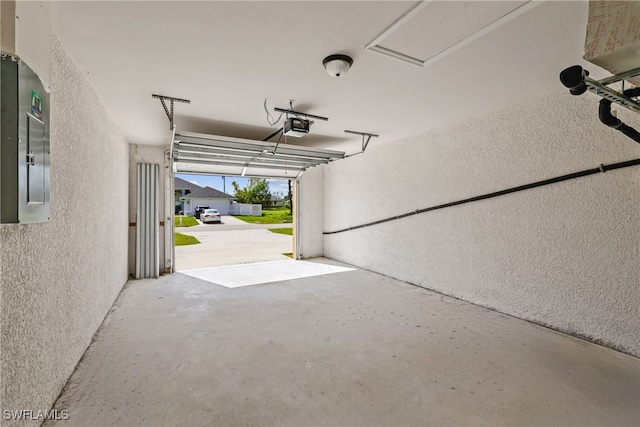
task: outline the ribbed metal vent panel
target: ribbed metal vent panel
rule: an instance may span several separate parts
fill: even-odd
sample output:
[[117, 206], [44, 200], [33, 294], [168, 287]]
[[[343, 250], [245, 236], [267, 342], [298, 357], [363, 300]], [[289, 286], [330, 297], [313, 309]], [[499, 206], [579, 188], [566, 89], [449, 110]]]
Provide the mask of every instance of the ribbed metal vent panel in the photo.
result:
[[159, 164], [153, 164], [139, 163], [137, 166], [137, 209], [136, 232], [136, 279], [159, 277], [159, 187], [158, 183], [159, 169]]

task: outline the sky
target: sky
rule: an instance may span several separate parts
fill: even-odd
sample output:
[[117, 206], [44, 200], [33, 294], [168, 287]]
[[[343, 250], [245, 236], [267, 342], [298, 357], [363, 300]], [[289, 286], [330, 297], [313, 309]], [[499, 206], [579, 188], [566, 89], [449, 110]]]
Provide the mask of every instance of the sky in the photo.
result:
[[[232, 181], [237, 181], [241, 188], [245, 186], [249, 179], [247, 178], [232, 176], [226, 176], [224, 182], [221, 176], [207, 175], [179, 174], [175, 174], [175, 176], [202, 187], [206, 186], [225, 192], [230, 195], [234, 195]], [[269, 189], [272, 194], [281, 193], [286, 196], [288, 192], [288, 187], [287, 180], [273, 179], [267, 179], [269, 185]]]

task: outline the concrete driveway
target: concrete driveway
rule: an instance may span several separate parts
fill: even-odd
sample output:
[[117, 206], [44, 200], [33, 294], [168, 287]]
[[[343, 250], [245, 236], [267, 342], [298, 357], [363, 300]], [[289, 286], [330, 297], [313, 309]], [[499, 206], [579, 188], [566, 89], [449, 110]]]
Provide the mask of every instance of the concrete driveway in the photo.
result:
[[221, 224], [201, 224], [191, 227], [175, 227], [177, 232], [197, 238], [202, 243], [193, 245], [175, 247], [176, 265], [176, 271], [182, 271], [207, 267], [289, 259], [282, 253], [291, 253], [293, 249], [293, 241], [291, 236], [272, 233], [268, 228], [291, 228], [293, 224], [250, 224], [228, 215], [224, 215]]

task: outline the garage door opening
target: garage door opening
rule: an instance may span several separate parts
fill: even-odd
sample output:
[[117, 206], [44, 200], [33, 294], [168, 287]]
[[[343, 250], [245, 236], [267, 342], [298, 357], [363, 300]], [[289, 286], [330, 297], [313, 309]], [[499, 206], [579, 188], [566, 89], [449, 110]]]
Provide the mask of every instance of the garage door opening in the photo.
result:
[[[298, 178], [309, 168], [328, 163], [346, 157], [343, 152], [212, 135], [183, 132], [176, 132], [171, 149], [171, 191], [177, 201], [171, 214], [175, 230], [198, 239], [200, 244], [173, 246], [173, 270], [178, 271], [215, 266], [293, 258], [299, 259], [297, 240], [300, 236], [296, 224], [300, 207], [296, 200]], [[239, 194], [248, 187], [268, 183], [270, 196], [268, 200], [262, 199], [259, 204], [246, 202]]]
[[[175, 271], [183, 271], [211, 267], [259, 262], [285, 260], [293, 257], [293, 208], [289, 191], [290, 182], [286, 180], [259, 178], [232, 177], [208, 175], [176, 174], [174, 179]], [[248, 198], [262, 203], [249, 203]]]

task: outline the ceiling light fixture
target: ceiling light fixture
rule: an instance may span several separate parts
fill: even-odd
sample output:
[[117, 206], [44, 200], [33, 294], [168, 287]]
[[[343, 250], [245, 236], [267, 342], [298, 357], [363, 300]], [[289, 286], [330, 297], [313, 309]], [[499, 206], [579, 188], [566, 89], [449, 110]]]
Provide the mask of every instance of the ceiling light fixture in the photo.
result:
[[339, 54], [334, 54], [326, 57], [323, 61], [323, 65], [329, 74], [334, 77], [339, 77], [342, 75], [347, 73], [353, 63], [353, 59], [347, 55]]

